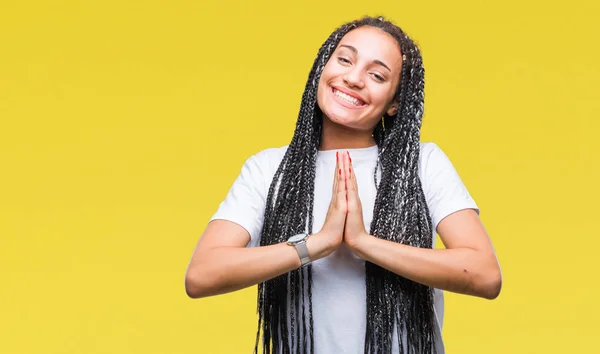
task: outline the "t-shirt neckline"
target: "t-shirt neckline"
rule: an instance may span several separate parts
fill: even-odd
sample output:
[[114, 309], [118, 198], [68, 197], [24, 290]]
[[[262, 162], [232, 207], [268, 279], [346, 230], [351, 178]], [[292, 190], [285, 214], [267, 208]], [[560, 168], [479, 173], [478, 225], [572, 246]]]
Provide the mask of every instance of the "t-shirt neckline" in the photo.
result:
[[377, 157], [378, 151], [378, 145], [374, 145], [369, 147], [363, 148], [340, 149], [322, 150], [318, 150], [317, 158], [324, 159], [328, 160], [333, 158], [335, 162], [335, 156], [336, 152], [342, 153], [347, 151], [349, 152], [353, 162], [357, 161], [366, 160], [371, 160]]

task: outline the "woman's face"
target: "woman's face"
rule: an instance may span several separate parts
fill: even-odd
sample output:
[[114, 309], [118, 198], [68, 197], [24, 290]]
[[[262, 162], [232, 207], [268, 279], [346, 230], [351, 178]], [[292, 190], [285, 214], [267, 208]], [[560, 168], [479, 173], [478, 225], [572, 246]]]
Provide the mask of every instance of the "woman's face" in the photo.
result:
[[399, 82], [402, 62], [402, 56], [397, 41], [389, 34], [379, 29], [367, 26], [363, 26], [349, 32], [342, 39], [323, 70], [319, 83], [317, 94], [317, 102], [326, 119], [338, 124], [354, 129], [372, 131], [375, 126], [385, 113], [392, 115], [396, 114], [397, 104], [393, 100]]

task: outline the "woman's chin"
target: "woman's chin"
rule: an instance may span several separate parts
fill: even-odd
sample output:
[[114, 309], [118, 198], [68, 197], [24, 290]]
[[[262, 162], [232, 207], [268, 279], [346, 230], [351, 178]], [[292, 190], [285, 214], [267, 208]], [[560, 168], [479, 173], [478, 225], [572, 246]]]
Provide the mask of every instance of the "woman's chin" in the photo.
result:
[[357, 121], [357, 117], [347, 114], [349, 112], [337, 112], [334, 111], [330, 112], [326, 112], [325, 115], [330, 121], [336, 124], [347, 126], [351, 126]]
[[350, 128], [352, 128], [354, 124], [354, 120], [348, 117], [332, 115], [331, 117], [327, 116], [332, 123]]

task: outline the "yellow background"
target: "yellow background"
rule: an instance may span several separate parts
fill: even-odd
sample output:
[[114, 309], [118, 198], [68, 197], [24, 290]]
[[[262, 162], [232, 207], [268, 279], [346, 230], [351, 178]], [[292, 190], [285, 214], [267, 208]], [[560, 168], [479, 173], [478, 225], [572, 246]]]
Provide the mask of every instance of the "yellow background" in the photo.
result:
[[196, 241], [248, 156], [264, 148], [285, 145], [291, 138], [305, 81], [319, 46], [338, 25], [366, 14], [388, 16], [415, 38], [422, 48], [427, 76], [423, 141], [435, 141], [448, 154], [478, 204], [501, 261], [504, 277], [503, 293], [493, 301], [447, 293], [444, 339], [449, 353], [588, 353], [598, 351], [599, 309], [597, 202], [600, 198], [598, 160], [600, 53], [598, 43], [600, 8], [598, 1], [350, 1], [2, 1], [0, 9], [0, 353], [250, 353], [256, 330], [255, 288], [209, 299], [191, 300], [184, 295], [184, 274]]

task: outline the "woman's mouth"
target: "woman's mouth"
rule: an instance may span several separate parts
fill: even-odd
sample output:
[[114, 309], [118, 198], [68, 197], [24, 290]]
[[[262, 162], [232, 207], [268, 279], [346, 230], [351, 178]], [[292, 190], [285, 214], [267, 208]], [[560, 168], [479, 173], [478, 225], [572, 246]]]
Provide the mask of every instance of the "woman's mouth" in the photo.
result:
[[358, 98], [345, 93], [333, 87], [332, 88], [332, 92], [339, 102], [343, 105], [350, 108], [361, 108], [365, 106], [366, 106], [366, 102], [365, 102]]

